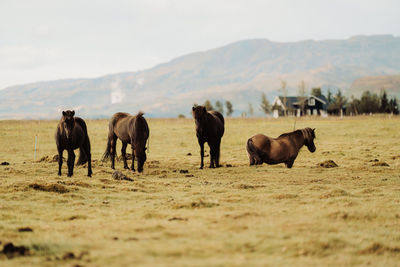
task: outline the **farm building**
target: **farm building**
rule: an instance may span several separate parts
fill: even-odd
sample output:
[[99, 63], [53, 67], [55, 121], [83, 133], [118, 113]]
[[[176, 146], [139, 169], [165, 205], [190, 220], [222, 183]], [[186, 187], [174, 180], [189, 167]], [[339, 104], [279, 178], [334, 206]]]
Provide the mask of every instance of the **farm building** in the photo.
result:
[[[280, 116], [284, 116], [285, 111], [288, 116], [292, 116], [313, 115], [327, 116], [327, 112], [328, 102], [326, 98], [322, 95], [317, 97], [317, 96], [312, 95], [307, 97], [300, 97], [292, 96], [286, 97], [280, 96], [276, 96], [272, 104], [273, 116], [276, 118]], [[302, 107], [304, 107], [304, 112], [302, 111]]]

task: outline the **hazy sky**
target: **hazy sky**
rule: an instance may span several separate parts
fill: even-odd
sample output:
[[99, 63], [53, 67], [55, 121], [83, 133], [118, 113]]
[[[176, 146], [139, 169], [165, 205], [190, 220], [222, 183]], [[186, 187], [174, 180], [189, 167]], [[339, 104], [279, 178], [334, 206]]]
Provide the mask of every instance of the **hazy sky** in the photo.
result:
[[202, 50], [206, 50], [244, 39], [261, 38], [284, 42], [308, 39], [344, 39], [354, 35], [387, 34], [400, 35], [400, 1], [396, 0], [325, 0], [275, 0], [271, 1], [241, 0], [231, 0], [227, 1], [209, 0], [194, 1], [186, 0], [150, 0], [144, 1], [126, 0], [94, 1], [82, 0], [0, 0], [0, 89], [8, 86], [38, 81], [65, 78], [94, 77], [112, 73], [142, 70], [185, 54]]

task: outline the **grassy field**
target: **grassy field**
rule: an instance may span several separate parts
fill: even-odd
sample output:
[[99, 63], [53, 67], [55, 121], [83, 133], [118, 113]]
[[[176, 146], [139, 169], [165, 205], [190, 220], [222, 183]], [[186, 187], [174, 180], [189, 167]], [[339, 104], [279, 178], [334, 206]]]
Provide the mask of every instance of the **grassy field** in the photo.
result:
[[[56, 153], [54, 134], [57, 121], [0, 121], [0, 162], [7, 161], [10, 165], [0, 166], [0, 249], [9, 242], [29, 249], [29, 255], [10, 258], [0, 253], [0, 266], [36, 265], [41, 266], [78, 266], [179, 265], [187, 266], [296, 265], [351, 265], [400, 266], [400, 118], [378, 117], [303, 119], [297, 121], [296, 128], [315, 127], [317, 151], [313, 154], [303, 147], [292, 169], [285, 168], [283, 164], [272, 166], [266, 165], [249, 167], [245, 146], [246, 139], [254, 134], [261, 133], [274, 137], [293, 129], [293, 118], [275, 120], [261, 119], [227, 119], [225, 135], [222, 140], [221, 161], [223, 168], [198, 170], [200, 159], [193, 119], [149, 119], [150, 135], [150, 147], [143, 174], [135, 174], [123, 169], [122, 161], [116, 162], [116, 168], [135, 181], [113, 180], [110, 164], [99, 161], [106, 147], [107, 120], [92, 120], [87, 122], [92, 145], [93, 177], [88, 179], [85, 167], [76, 167], [73, 178], [68, 178], [66, 164], [63, 165], [63, 176], [57, 176], [57, 163], [50, 161]], [[317, 165], [326, 160], [332, 160], [338, 164], [338, 168], [324, 168]], [[34, 135], [38, 136], [37, 156], [34, 162]], [[32, 228], [32, 232], [18, 230], [24, 227]], [[205, 160], [206, 167], [209, 162], [208, 156]]]

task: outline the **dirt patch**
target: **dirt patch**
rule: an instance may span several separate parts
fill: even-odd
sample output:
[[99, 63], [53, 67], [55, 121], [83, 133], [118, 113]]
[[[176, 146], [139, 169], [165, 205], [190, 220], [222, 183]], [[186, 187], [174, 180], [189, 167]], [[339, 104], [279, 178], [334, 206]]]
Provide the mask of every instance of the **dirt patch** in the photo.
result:
[[174, 208], [178, 209], [185, 208], [193, 209], [200, 208], [211, 208], [217, 206], [219, 206], [219, 203], [213, 202], [209, 202], [202, 200], [197, 200], [199, 201], [194, 201], [190, 203], [186, 204], [176, 204], [175, 203]]
[[277, 195], [272, 196], [272, 198], [280, 200], [283, 199], [291, 199], [296, 198], [299, 196], [295, 194], [279, 194]]
[[133, 182], [134, 181], [133, 179], [128, 177], [122, 173], [118, 171], [114, 171], [112, 174], [112, 178], [116, 180], [124, 180]]
[[258, 217], [261, 215], [255, 212], [243, 212], [245, 213], [235, 214], [226, 214], [225, 217], [228, 218], [239, 219], [251, 217]]
[[33, 232], [33, 229], [29, 227], [21, 227], [17, 229], [19, 233], [20, 232]]
[[318, 166], [325, 168], [331, 168], [338, 167], [338, 165], [332, 160], [326, 160], [326, 161], [319, 163]]
[[2, 162], [1, 163], [0, 165], [6, 166], [11, 164], [10, 163], [6, 161]]
[[297, 256], [319, 256], [324, 257], [328, 255], [330, 255], [344, 249], [347, 245], [347, 243], [339, 239], [332, 239], [334, 240], [324, 241], [325, 242], [317, 241], [311, 241], [300, 245], [300, 248], [297, 253]]
[[361, 255], [368, 254], [375, 254], [380, 255], [387, 252], [390, 253], [396, 253], [396, 254], [400, 253], [400, 247], [392, 247], [386, 246], [380, 243], [376, 242], [366, 248], [362, 250], [359, 251], [358, 254], [363, 254]]
[[[49, 163], [58, 162], [59, 156], [57, 153], [56, 155], [55, 155], [52, 157], [47, 155], [43, 157], [38, 161], [40, 162], [47, 162]], [[66, 159], [67, 158], [63, 157], [63, 161], [66, 161]]]
[[394, 155], [396, 156], [392, 156], [392, 158], [393, 160], [398, 159], [400, 159], [400, 155]]
[[79, 255], [76, 255], [72, 252], [66, 252], [62, 257], [63, 260], [75, 260], [73, 259], [81, 260], [84, 256], [90, 254], [86, 251], [81, 252]]
[[171, 217], [173, 218], [169, 218], [168, 221], [188, 221], [188, 219], [187, 218], [175, 217]]
[[1, 253], [5, 254], [7, 258], [12, 258], [20, 256], [29, 256], [30, 254], [29, 248], [24, 246], [15, 246], [12, 242], [5, 244]]
[[65, 220], [69, 221], [81, 219], [87, 219], [87, 216], [83, 215], [74, 215], [72, 216], [71, 216], [65, 219]]
[[390, 165], [385, 162], [376, 162], [372, 164], [372, 166], [376, 166], [389, 167], [389, 166]]
[[185, 155], [189, 156], [192, 156], [192, 154], [190, 152]]
[[181, 169], [180, 171], [179, 169], [179, 173], [186, 174], [184, 173], [189, 173], [189, 171], [185, 169]]
[[336, 197], [347, 196], [351, 196], [351, 194], [344, 190], [340, 189], [336, 189], [329, 192], [325, 193], [320, 196], [321, 199]]
[[58, 181], [57, 183], [59, 184], [71, 186], [78, 186], [88, 188], [93, 187], [89, 184], [84, 182], [75, 181], [77, 182], [73, 181]]
[[69, 191], [69, 189], [62, 185], [58, 184], [42, 184], [34, 183], [29, 185], [29, 188], [32, 188], [36, 190], [48, 192], [64, 193], [68, 193]]
[[241, 189], [255, 189], [255, 186], [246, 184], [240, 184], [236, 186], [236, 188]]
[[371, 221], [377, 218], [377, 215], [373, 213], [364, 214], [355, 212], [351, 213], [340, 211], [335, 211], [337, 212], [330, 213], [327, 217], [331, 219], [340, 220], [352, 220], [367, 221]]

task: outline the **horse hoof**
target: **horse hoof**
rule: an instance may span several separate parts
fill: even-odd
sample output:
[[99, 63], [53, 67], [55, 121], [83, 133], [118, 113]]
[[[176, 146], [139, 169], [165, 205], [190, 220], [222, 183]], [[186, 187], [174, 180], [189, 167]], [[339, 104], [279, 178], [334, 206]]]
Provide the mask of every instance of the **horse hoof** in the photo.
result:
[[203, 169], [203, 166], [202, 166], [198, 169]]
[[129, 169], [129, 167], [128, 166], [124, 166], [124, 169]]

